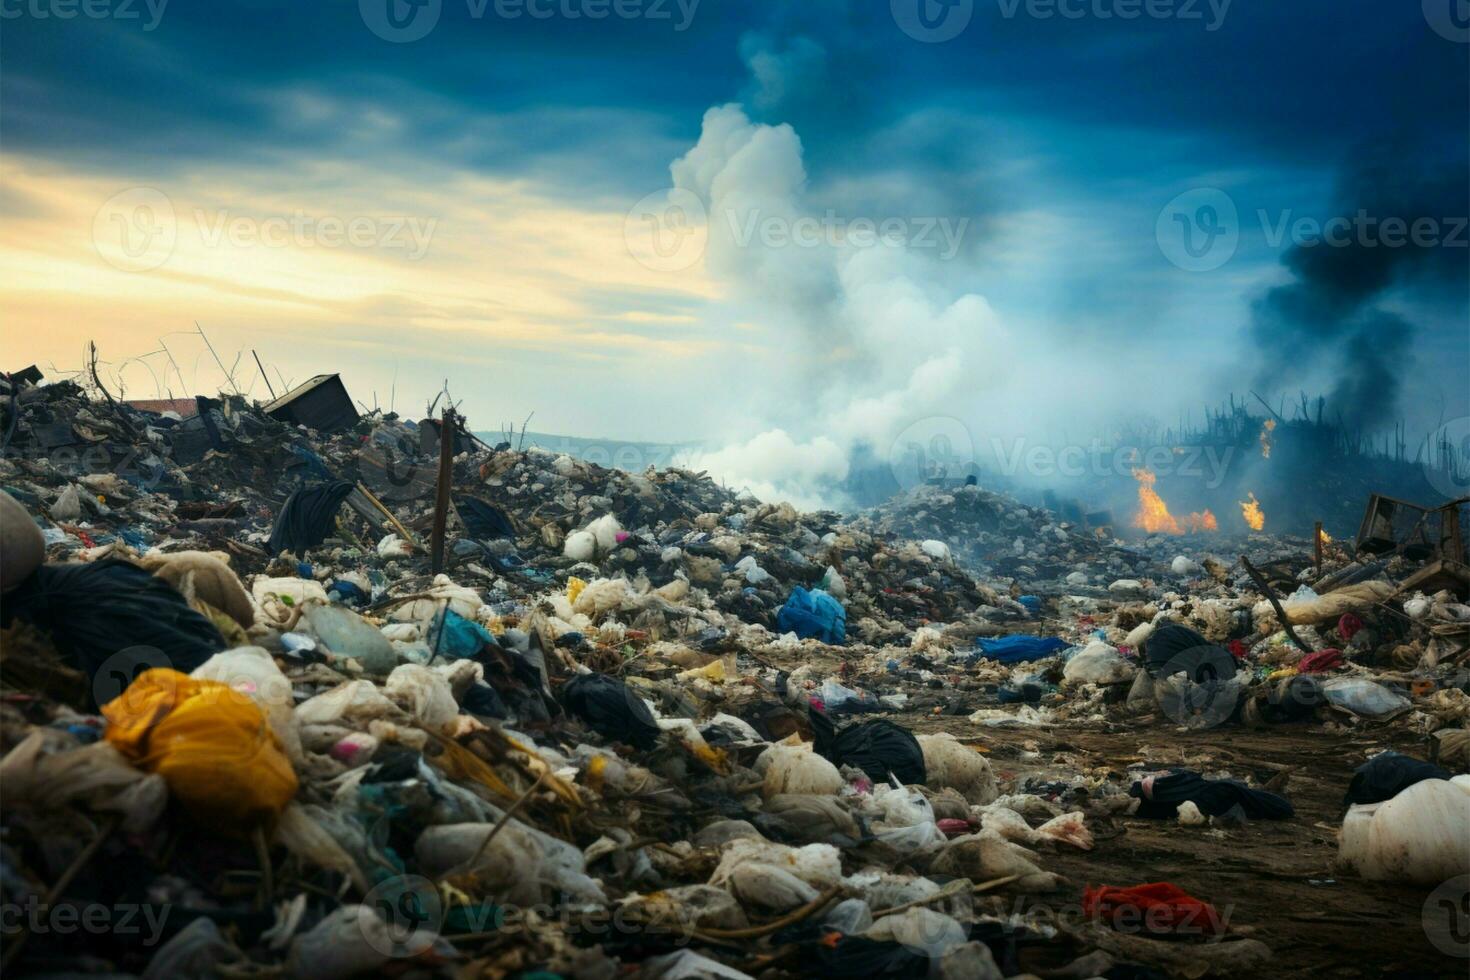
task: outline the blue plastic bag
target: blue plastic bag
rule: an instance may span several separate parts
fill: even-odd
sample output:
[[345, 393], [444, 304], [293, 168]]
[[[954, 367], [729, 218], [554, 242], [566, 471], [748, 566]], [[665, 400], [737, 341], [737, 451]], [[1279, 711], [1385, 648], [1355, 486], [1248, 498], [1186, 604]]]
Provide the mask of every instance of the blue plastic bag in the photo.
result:
[[476, 622], [464, 618], [451, 610], [446, 609], [443, 616], [436, 620], [427, 639], [429, 648], [435, 651], [437, 656], [452, 660], [474, 658], [484, 647], [497, 645], [493, 635]]
[[842, 605], [828, 593], [820, 590], [808, 590], [799, 586], [794, 588], [777, 617], [777, 628], [780, 633], [794, 632], [801, 639], [814, 638], [829, 644], [842, 644], [845, 640], [846, 614]]
[[1069, 646], [1067, 642], [1054, 637], [1043, 637], [1021, 634], [1015, 634], [996, 638], [981, 638], [977, 640], [978, 655], [973, 659], [986, 658], [1005, 663], [1029, 662], [1047, 657]]

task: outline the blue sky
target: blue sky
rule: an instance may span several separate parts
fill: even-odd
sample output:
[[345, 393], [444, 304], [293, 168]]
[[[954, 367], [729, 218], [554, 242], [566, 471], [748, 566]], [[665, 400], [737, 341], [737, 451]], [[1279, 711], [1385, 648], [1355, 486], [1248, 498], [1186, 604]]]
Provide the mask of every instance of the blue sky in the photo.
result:
[[[222, 381], [187, 333], [197, 320], [226, 352], [255, 350], [286, 379], [340, 369], [358, 399], [415, 411], [445, 380], [483, 428], [536, 411], [536, 428], [577, 434], [741, 442], [758, 433], [788, 433], [797, 458], [842, 457], [852, 440], [881, 441], [919, 417], [947, 416], [1044, 440], [1078, 439], [1116, 414], [1175, 418], [1255, 387], [1272, 396], [1334, 389], [1391, 312], [1408, 332], [1386, 350], [1421, 377], [1368, 425], [1402, 416], [1421, 429], [1470, 412], [1465, 242], [1467, 111], [1470, 51], [1450, 1], [1291, 0], [1060, 0], [802, 0], [532, 0], [372, 0], [310, 3], [90, 0], [5, 0], [0, 6], [0, 149], [7, 362], [79, 367], [82, 343], [93, 337], [136, 396]], [[1380, 218], [1434, 219], [1435, 244], [1404, 248], [1373, 291], [1306, 324], [1261, 313], [1269, 290], [1305, 274], [1278, 228], [1350, 214], [1365, 201]], [[696, 195], [711, 218], [704, 255], [676, 270], [640, 259], [634, 205], [671, 187]], [[1199, 219], [1202, 189], [1216, 189], [1235, 208], [1236, 245], [1218, 267], [1181, 269], [1167, 242], [1177, 209]], [[840, 236], [807, 248], [723, 241], [740, 223], [829, 216]], [[109, 228], [139, 230], [139, 200], [177, 225], [163, 255], [118, 256]], [[902, 246], [863, 256], [852, 234], [859, 219], [902, 226]], [[389, 16], [425, 36], [395, 43], [380, 36]], [[363, 220], [361, 242], [342, 246], [334, 225]], [[923, 240], [939, 226], [961, 231], [951, 250]], [[174, 351], [178, 371], [162, 376], [159, 337]], [[924, 41], [917, 7], [949, 39]]]

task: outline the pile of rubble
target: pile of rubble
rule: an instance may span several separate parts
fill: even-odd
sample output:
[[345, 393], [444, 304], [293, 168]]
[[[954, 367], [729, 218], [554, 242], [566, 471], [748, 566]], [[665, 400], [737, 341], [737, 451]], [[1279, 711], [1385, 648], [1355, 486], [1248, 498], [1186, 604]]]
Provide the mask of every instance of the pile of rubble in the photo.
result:
[[[419, 422], [343, 409], [329, 376], [262, 407], [237, 396], [196, 400], [194, 414], [143, 410], [65, 382], [43, 386], [12, 376], [3, 389], [3, 644], [0, 648], [0, 886], [5, 904], [47, 911], [6, 931], [6, 969], [136, 975], [493, 975], [681, 978], [802, 975], [1089, 976], [1143, 969], [1190, 975], [1263, 972], [1273, 950], [1231, 928], [1213, 905], [1151, 877], [1088, 888], [1052, 869], [1142, 819], [1230, 828], [1294, 814], [1285, 796], [1220, 769], [1103, 768], [1026, 748], [993, 765], [998, 733], [1066, 724], [1106, 732], [1312, 725], [1346, 732], [1407, 725], [1436, 750], [1412, 780], [1380, 756], [1353, 813], [1353, 829], [1442, 805], [1445, 793], [1470, 792], [1466, 693], [1470, 611], [1453, 577], [1405, 592], [1397, 587], [1423, 564], [1401, 553], [1366, 564], [1332, 551], [1321, 568], [1297, 547], [1262, 537], [1253, 562], [1173, 555], [1085, 533], [981, 488], [921, 489], [864, 514], [807, 513], [731, 493], [701, 473], [609, 470], [563, 455], [483, 444], [452, 413]], [[1470, 869], [1433, 831], [1398, 830], [1412, 868], [1344, 840], [1344, 861], [1364, 876], [1435, 883]], [[144, 909], [146, 927], [97, 929], [84, 945], [50, 926], [58, 908]], [[1081, 899], [1082, 917], [1060, 922], [1047, 910]]]

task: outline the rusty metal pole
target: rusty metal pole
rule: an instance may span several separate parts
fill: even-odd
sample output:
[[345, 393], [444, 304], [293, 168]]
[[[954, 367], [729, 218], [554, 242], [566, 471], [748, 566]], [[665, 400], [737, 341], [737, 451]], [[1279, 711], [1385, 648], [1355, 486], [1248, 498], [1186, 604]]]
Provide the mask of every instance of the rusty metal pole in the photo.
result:
[[1314, 531], [1315, 563], [1316, 578], [1320, 579], [1322, 572], [1322, 567], [1324, 555], [1323, 542], [1323, 521], [1316, 521]]
[[449, 507], [456, 426], [456, 415], [452, 409], [446, 408], [441, 416], [440, 427], [440, 456], [435, 507], [431, 538], [431, 570], [433, 574], [441, 573], [444, 565], [444, 540]]

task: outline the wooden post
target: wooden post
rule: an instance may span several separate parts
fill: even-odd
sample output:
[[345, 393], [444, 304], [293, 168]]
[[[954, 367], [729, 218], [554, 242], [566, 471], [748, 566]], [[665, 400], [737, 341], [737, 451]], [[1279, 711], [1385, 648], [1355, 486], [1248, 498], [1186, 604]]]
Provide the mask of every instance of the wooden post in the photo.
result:
[[444, 539], [450, 502], [454, 448], [457, 417], [452, 408], [446, 408], [441, 416], [440, 427], [440, 457], [436, 499], [431, 538], [431, 570], [433, 574], [441, 573], [444, 565]]
[[1316, 521], [1314, 528], [1314, 540], [1315, 562], [1316, 577], [1320, 579], [1322, 572], [1322, 566], [1324, 554], [1323, 543], [1323, 521]]

